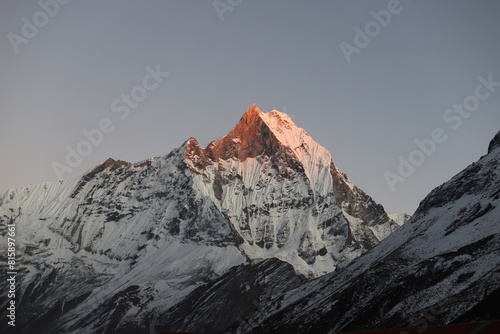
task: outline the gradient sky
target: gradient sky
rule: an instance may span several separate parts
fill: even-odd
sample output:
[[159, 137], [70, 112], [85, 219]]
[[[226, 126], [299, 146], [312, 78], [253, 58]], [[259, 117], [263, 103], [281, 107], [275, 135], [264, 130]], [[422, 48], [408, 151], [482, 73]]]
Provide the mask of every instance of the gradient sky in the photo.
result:
[[[488, 143], [500, 128], [500, 86], [455, 130], [442, 119], [445, 111], [473, 94], [481, 76], [500, 82], [500, 2], [496, 0], [462, 1], [400, 0], [400, 13], [392, 15], [391, 21], [347, 62], [339, 45], [344, 42], [354, 45], [355, 27], [361, 28], [374, 19], [369, 12], [387, 9], [392, 0], [370, 1], [220, 0], [229, 9], [219, 16], [212, 0], [184, 1], [75, 0], [60, 6], [57, 12], [45, 22], [38, 1], [1, 1], [0, 6], [0, 150], [0, 193], [12, 187], [58, 180], [52, 168], [52, 161], [64, 163], [67, 145], [74, 148], [84, 137], [81, 131], [95, 129], [103, 118], [111, 119], [115, 127], [71, 173], [64, 174], [65, 179], [75, 178], [109, 157], [133, 162], [167, 154], [193, 135], [203, 145], [228, 133], [254, 102], [265, 112], [275, 109], [286, 112], [319, 143], [331, 152], [335, 163], [357, 185], [385, 207], [388, 212], [413, 212], [426, 194], [487, 152]], [[406, 180], [391, 191], [384, 177], [386, 171], [397, 172], [399, 156], [408, 157], [417, 147], [413, 140], [429, 138], [434, 128], [442, 128], [448, 137]], [[123, 120], [110, 108], [113, 101], [142, 83], [148, 67], [155, 68], [157, 64], [168, 76]], [[8, 38], [14, 34], [21, 36], [25, 19], [32, 23], [37, 18], [41, 26], [36, 34], [19, 45], [17, 54]]]

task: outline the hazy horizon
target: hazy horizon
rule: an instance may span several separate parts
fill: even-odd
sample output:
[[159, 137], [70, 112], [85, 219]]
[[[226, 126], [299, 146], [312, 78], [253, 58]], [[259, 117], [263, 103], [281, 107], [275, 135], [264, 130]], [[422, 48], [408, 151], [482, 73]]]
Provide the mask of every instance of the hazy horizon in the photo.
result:
[[[0, 56], [1, 146], [0, 193], [12, 188], [58, 180], [53, 163], [66, 165], [67, 147], [74, 150], [97, 128], [102, 134], [91, 147], [84, 147], [89, 153], [59, 176], [72, 180], [109, 157], [132, 162], [167, 154], [190, 137], [196, 137], [202, 146], [227, 134], [254, 102], [264, 113], [275, 109], [286, 113], [317, 142], [331, 152], [335, 165], [349, 176], [350, 180], [390, 212], [413, 213], [424, 196], [486, 153], [489, 142], [500, 128], [500, 45], [498, 41], [500, 4], [494, 0], [432, 2], [401, 0], [363, 2], [317, 1], [308, 3], [297, 1], [154, 1], [139, 3], [132, 1], [43, 1], [0, 3]], [[400, 158], [416, 162], [404, 177], [399, 174]], [[391, 187], [387, 181], [387, 171], [401, 178]]]

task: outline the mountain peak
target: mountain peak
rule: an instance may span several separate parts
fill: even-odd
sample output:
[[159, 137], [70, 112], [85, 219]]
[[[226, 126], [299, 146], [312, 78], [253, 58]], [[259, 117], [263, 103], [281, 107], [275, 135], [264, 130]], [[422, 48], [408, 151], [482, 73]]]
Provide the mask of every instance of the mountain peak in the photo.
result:
[[196, 166], [204, 168], [211, 161], [224, 160], [235, 158], [241, 161], [263, 154], [270, 156], [278, 152], [288, 151], [287, 155], [294, 155], [302, 162], [320, 157], [325, 164], [329, 165], [331, 158], [329, 152], [318, 144], [302, 129], [297, 126], [287, 114], [274, 110], [264, 114], [254, 103], [241, 118], [237, 125], [225, 136], [219, 140], [211, 142], [206, 148], [201, 148], [194, 138], [189, 139], [185, 157], [194, 162]]
[[262, 112], [258, 107], [256, 104], [253, 104], [242, 117], [239, 121], [248, 124], [250, 124], [254, 122], [259, 118], [260, 118], [263, 113]]
[[242, 117], [239, 122], [248, 125], [252, 124], [261, 120], [263, 120], [272, 130], [276, 130], [280, 128], [283, 128], [287, 130], [294, 130], [298, 129], [297, 127], [290, 117], [285, 113], [281, 112], [277, 110], [273, 110], [267, 113], [263, 113], [257, 105], [253, 104]]
[[[189, 140], [185, 149], [184, 159], [202, 192], [212, 198], [227, 216], [238, 239], [238, 247], [251, 258], [277, 257], [293, 264], [297, 271], [311, 277], [335, 270], [336, 266], [374, 246], [397, 227], [395, 222], [389, 219], [383, 208], [350, 182], [345, 174], [336, 168], [327, 149], [316, 142], [286, 114], [275, 110], [263, 114], [256, 105], [252, 105], [236, 125], [227, 135], [203, 148], [193, 139]], [[350, 254], [344, 257], [336, 256], [345, 250]], [[327, 257], [329, 251], [334, 255]]]
[[216, 161], [220, 159], [225, 160], [233, 158], [243, 161], [249, 158], [253, 158], [264, 153], [271, 155], [284, 146], [275, 135], [273, 129], [279, 121], [271, 121], [273, 117], [263, 113], [254, 103], [245, 113], [237, 124], [228, 134], [217, 141], [213, 141], [205, 148], [201, 148], [196, 140], [192, 138], [188, 141], [186, 149], [186, 157], [193, 162], [199, 167], [205, 167], [209, 162], [209, 160]]
[[[316, 142], [301, 128], [297, 127], [290, 117], [284, 113], [274, 110], [264, 114], [255, 104], [250, 107], [237, 124], [228, 134], [217, 141], [213, 141], [205, 148], [201, 148], [195, 140], [188, 141], [184, 156], [189, 165], [199, 172], [214, 164], [218, 164], [220, 161], [235, 160], [242, 162], [252, 158], [263, 157], [272, 157], [279, 162], [280, 168], [284, 170], [291, 166], [296, 170], [303, 170], [311, 185], [320, 188], [326, 174], [330, 173], [330, 167], [332, 163], [332, 157], [329, 151]], [[326, 187], [322, 190], [327, 192]]]

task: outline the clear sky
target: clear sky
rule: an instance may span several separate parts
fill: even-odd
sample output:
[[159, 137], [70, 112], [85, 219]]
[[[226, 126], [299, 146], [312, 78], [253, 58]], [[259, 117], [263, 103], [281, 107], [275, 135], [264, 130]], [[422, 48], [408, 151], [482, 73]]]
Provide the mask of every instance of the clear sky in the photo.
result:
[[[413, 212], [427, 193], [485, 154], [490, 140], [500, 128], [500, 77], [500, 2], [496, 0], [414, 0], [346, 1], [251, 0], [85, 1], [41, 0], [37, 1], [1, 1], [0, 6], [0, 193], [9, 188], [59, 179], [53, 169], [54, 161], [66, 166], [62, 179], [75, 178], [109, 157], [133, 162], [167, 154], [193, 135], [204, 145], [226, 134], [254, 102], [265, 112], [275, 109], [286, 112], [319, 143], [331, 152], [335, 163], [357, 185], [385, 207], [388, 212]], [[81, 131], [99, 128], [101, 122], [103, 136], [94, 135], [95, 145], [78, 147], [86, 154], [70, 168], [65, 161], [68, 147], [76, 150], [85, 136]], [[443, 129], [427, 148], [428, 154], [414, 152], [419, 149], [414, 141], [429, 138], [435, 129]], [[398, 173], [399, 156], [419, 164], [410, 172]], [[399, 177], [392, 191], [386, 179], [387, 171]], [[465, 104], [473, 111], [448, 111], [455, 104]], [[481, 86], [480, 76], [494, 83]]]

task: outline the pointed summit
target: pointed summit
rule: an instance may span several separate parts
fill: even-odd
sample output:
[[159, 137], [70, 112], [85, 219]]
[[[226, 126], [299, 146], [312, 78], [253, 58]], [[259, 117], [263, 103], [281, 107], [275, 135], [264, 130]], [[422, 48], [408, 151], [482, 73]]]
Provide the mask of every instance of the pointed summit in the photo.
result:
[[[282, 133], [287, 130], [297, 130], [298, 128], [289, 116], [285, 113], [281, 112], [277, 110], [273, 110], [268, 113], [263, 113], [256, 104], [253, 104], [242, 117], [240, 120], [240, 123], [247, 124], [252, 124], [261, 120], [265, 122], [268, 127], [274, 131], [278, 131]], [[282, 128], [282, 130], [278, 129]], [[299, 130], [303, 131], [302, 129]]]
[[190, 140], [186, 148], [185, 155], [186, 160], [196, 169], [203, 170], [208, 166], [221, 160], [235, 159], [243, 162], [250, 158], [265, 157], [279, 161], [280, 168], [288, 168], [285, 166], [295, 166], [291, 169], [303, 170], [313, 186], [322, 182], [326, 174], [330, 173], [332, 158], [329, 152], [310, 137], [305, 130], [296, 126], [290, 117], [284, 113], [274, 110], [264, 114], [254, 103], [246, 112], [235, 127], [228, 134], [217, 141], [213, 141], [205, 148], [201, 148], [195, 140]]
[[278, 151], [282, 145], [269, 127], [265, 119], [265, 115], [254, 103], [241, 118], [237, 125], [225, 136], [217, 141], [213, 141], [204, 149], [200, 148], [195, 140], [190, 140], [186, 152], [186, 157], [192, 161], [196, 160], [198, 166], [206, 166], [210, 160], [215, 161], [220, 159], [225, 160], [233, 158], [243, 161], [249, 158], [253, 158], [264, 153], [267, 155], [272, 155]]
[[250, 124], [258, 120], [263, 113], [262, 112], [258, 107], [256, 104], [253, 104], [242, 117], [239, 121], [248, 124]]
[[205, 148], [201, 148], [195, 140], [190, 140], [186, 149], [186, 158], [198, 168], [204, 168], [212, 162], [234, 158], [242, 161], [262, 155], [267, 156], [279, 156], [288, 161], [294, 160], [300, 164], [313, 183], [319, 181], [318, 167], [324, 167], [328, 169], [332, 160], [330, 153], [310, 137], [305, 130], [296, 126], [292, 120], [287, 114], [274, 110], [264, 114], [254, 103], [241, 118], [237, 125], [228, 134], [217, 141], [213, 141]]

